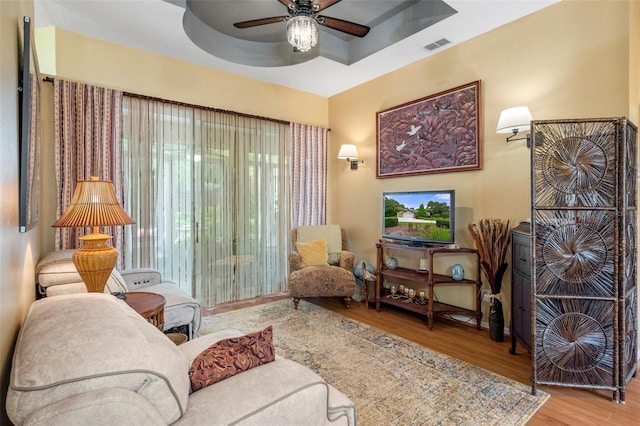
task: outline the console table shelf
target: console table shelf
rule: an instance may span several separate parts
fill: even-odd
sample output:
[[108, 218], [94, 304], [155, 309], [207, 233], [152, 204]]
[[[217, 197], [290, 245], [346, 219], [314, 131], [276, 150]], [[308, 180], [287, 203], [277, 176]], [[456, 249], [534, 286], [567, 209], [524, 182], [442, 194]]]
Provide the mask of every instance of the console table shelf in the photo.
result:
[[[416, 247], [381, 241], [376, 244], [377, 252], [376, 306], [376, 310], [380, 311], [380, 304], [386, 304], [394, 306], [427, 316], [429, 329], [433, 330], [433, 319], [438, 316], [451, 315], [465, 315], [476, 319], [477, 329], [479, 329], [482, 316], [480, 294], [481, 283], [480, 276], [480, 258], [477, 249], [462, 248]], [[455, 280], [451, 277], [443, 274], [433, 273], [433, 256], [443, 254], [467, 254], [476, 256], [475, 279]], [[475, 310], [435, 301], [433, 291], [433, 287], [437, 285], [475, 286], [476, 296]], [[387, 267], [384, 262], [384, 249], [420, 251], [428, 260], [429, 267], [427, 272], [419, 272], [412, 269], [400, 267], [392, 269]], [[428, 293], [427, 297], [423, 303], [410, 302], [408, 298], [403, 296], [392, 297], [390, 293], [383, 288], [384, 277], [390, 277], [425, 285], [427, 286]]]

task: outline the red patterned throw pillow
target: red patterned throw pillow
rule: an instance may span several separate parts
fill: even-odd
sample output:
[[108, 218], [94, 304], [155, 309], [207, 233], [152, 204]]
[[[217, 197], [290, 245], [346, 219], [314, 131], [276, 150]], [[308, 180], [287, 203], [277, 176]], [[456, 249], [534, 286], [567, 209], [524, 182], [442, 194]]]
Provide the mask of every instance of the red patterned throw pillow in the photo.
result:
[[272, 341], [272, 325], [263, 330], [240, 337], [227, 339], [217, 342], [202, 352], [194, 359], [189, 372], [193, 392], [257, 366], [262, 365], [275, 360], [275, 352]]

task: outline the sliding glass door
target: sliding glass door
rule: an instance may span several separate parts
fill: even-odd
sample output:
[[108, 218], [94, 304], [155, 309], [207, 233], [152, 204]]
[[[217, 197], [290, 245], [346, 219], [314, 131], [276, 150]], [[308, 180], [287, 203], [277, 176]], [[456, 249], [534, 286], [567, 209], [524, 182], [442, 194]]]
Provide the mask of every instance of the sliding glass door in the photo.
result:
[[199, 299], [204, 306], [284, 291], [286, 287], [289, 223], [288, 125], [258, 118], [160, 101], [125, 96], [123, 148], [124, 162], [125, 202], [137, 225], [126, 228], [125, 253], [125, 268], [154, 267]]

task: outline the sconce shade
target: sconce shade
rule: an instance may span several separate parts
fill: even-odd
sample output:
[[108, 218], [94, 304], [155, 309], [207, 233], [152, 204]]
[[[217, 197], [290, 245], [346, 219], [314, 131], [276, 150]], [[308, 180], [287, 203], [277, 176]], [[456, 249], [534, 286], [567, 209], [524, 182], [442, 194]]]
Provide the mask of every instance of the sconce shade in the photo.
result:
[[106, 283], [117, 261], [118, 251], [107, 243], [113, 237], [98, 232], [99, 226], [112, 226], [133, 224], [134, 222], [118, 203], [112, 183], [108, 181], [100, 181], [96, 176], [89, 181], [81, 181], [77, 183], [71, 202], [62, 216], [54, 223], [53, 227], [92, 227], [94, 232], [79, 238], [85, 244], [73, 253], [73, 261], [89, 292], [103, 292]]
[[528, 107], [524, 106], [520, 106], [503, 110], [500, 115], [496, 130], [496, 133], [502, 134], [511, 133], [517, 133], [521, 131], [525, 131], [530, 129], [530, 124], [532, 117]]
[[352, 144], [343, 144], [340, 148], [337, 159], [345, 159], [349, 161], [358, 159], [358, 154], [356, 145]]

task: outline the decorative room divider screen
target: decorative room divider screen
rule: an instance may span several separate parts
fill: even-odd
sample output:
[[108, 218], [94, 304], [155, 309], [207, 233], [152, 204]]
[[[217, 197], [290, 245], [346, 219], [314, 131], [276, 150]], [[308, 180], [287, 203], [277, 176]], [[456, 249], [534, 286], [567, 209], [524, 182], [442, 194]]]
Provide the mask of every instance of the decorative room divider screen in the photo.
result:
[[637, 370], [637, 251], [637, 153], [637, 127], [624, 118], [533, 121], [532, 126], [532, 182], [533, 303], [532, 316], [533, 335], [532, 352], [534, 360], [532, 389], [535, 394], [537, 384], [613, 390], [613, 400], [624, 402], [626, 385]]

